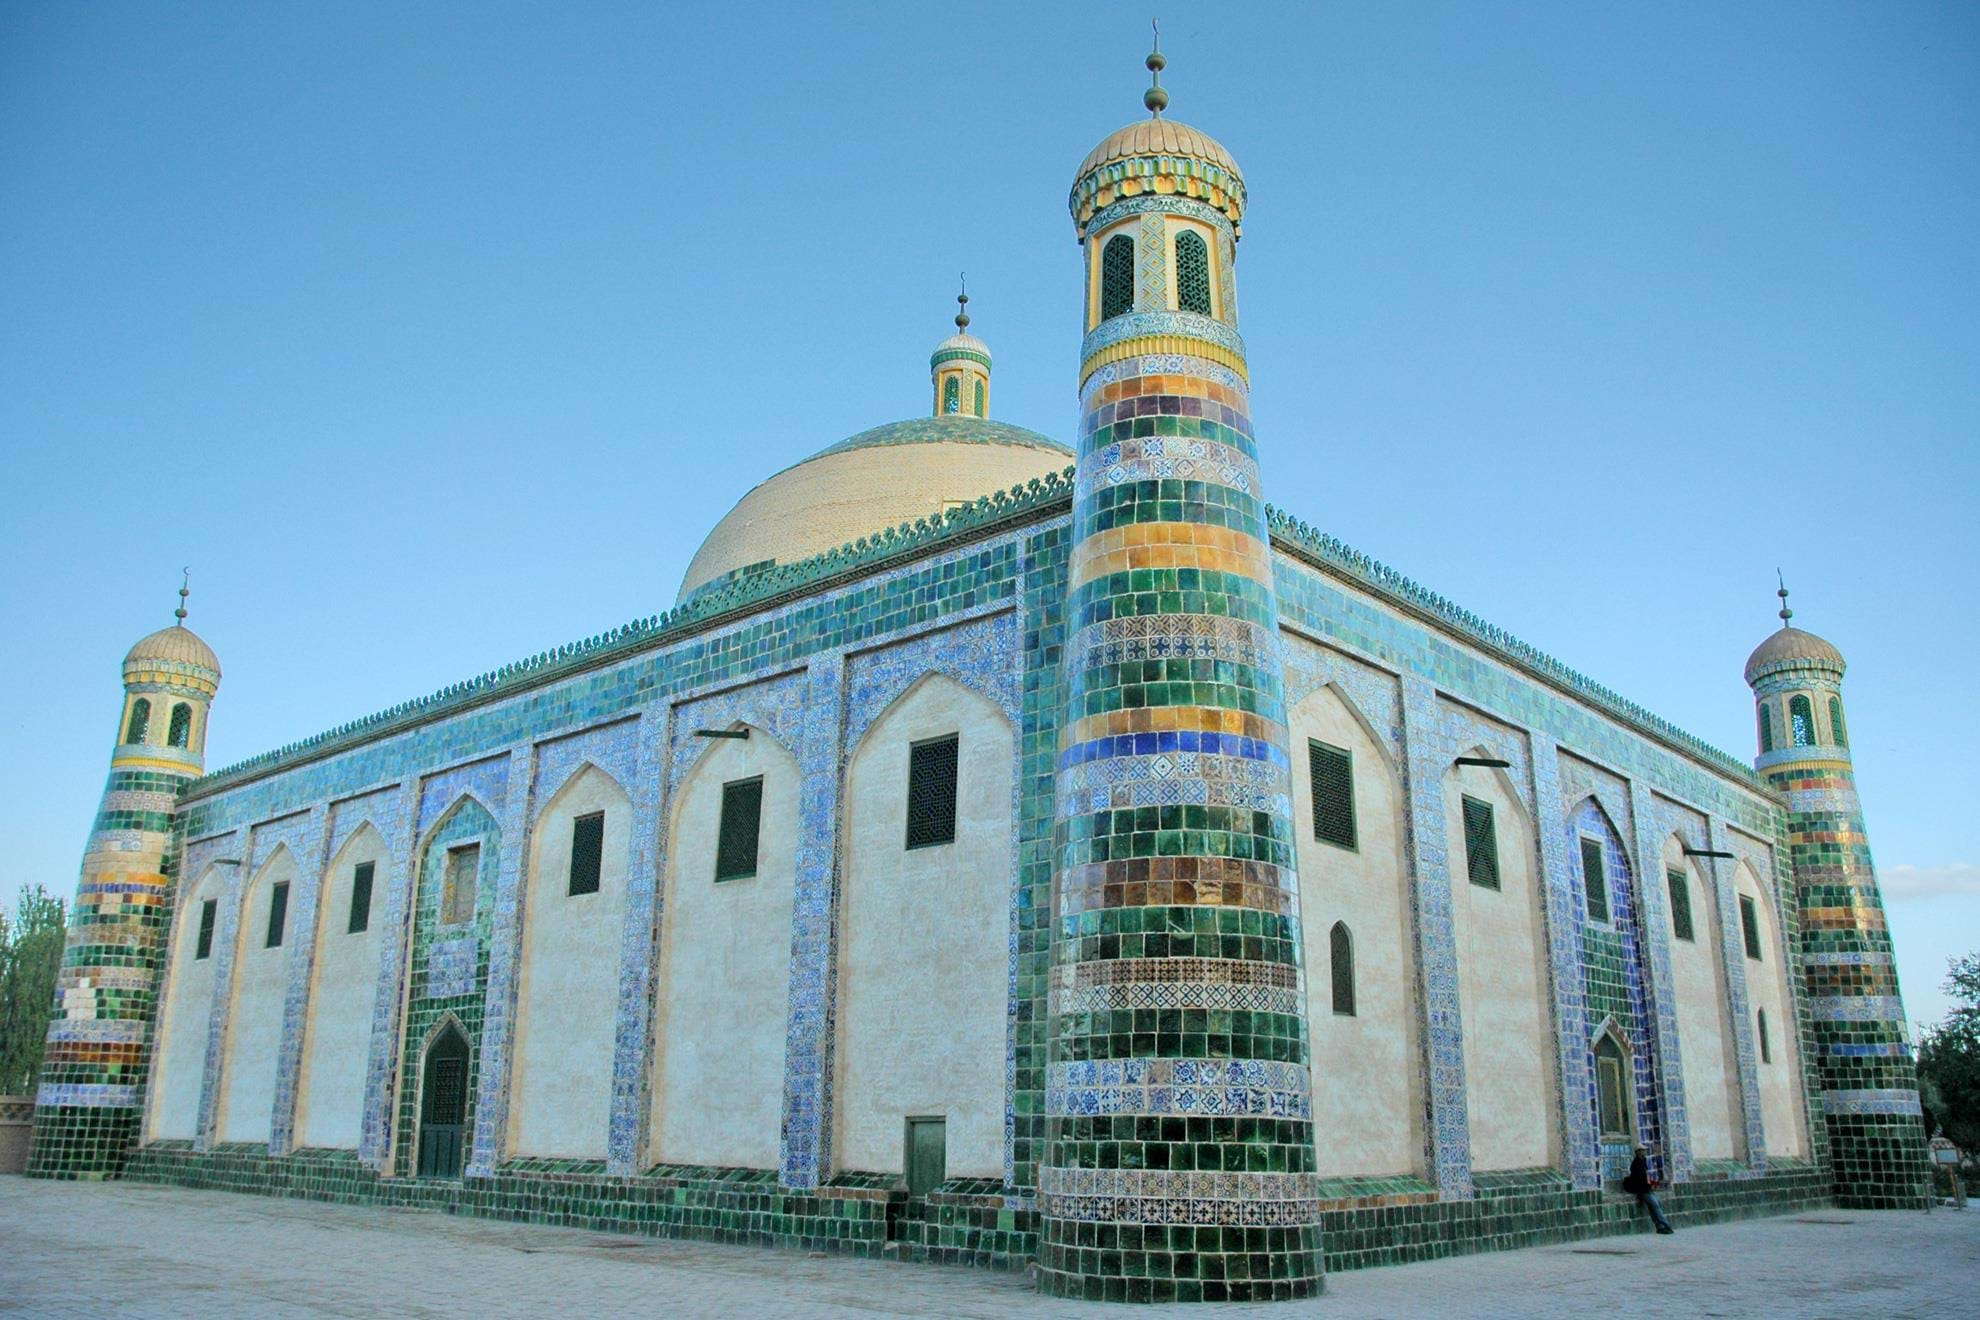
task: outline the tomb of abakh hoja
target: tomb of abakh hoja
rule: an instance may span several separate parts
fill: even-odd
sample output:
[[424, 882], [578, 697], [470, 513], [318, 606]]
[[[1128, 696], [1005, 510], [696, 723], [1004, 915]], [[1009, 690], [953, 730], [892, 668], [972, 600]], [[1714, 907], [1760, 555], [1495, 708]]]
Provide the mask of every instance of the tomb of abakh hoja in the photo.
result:
[[1126, 1300], [1291, 1298], [1319, 1291], [1326, 1271], [1648, 1227], [1617, 1182], [1641, 1142], [1680, 1226], [1811, 1205], [1924, 1207], [1928, 1172], [1898, 986], [1850, 765], [1838, 649], [1784, 625], [1747, 660], [1760, 753], [1751, 764], [1718, 751], [1263, 500], [1274, 437], [1254, 434], [1234, 268], [1248, 191], [1225, 146], [1158, 113], [1105, 137], [1074, 171], [1070, 201], [1086, 297], [1072, 445], [990, 418], [992, 354], [962, 316], [931, 357], [930, 414], [852, 435], [754, 487], [707, 536], [671, 609], [210, 774], [201, 759], [221, 664], [181, 619], [130, 649], [109, 778], [87, 850], [38, 1099], [31, 1171], [43, 1177], [109, 1177], [1035, 1271], [1047, 1293]]

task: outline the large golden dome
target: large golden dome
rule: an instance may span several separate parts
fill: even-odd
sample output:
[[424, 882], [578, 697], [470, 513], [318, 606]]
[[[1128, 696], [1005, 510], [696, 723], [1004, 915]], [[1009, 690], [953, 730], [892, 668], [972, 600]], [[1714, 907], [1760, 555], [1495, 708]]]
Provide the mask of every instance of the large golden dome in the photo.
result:
[[1094, 169], [1117, 160], [1135, 157], [1169, 156], [1200, 160], [1213, 164], [1241, 179], [1242, 173], [1228, 150], [1214, 139], [1189, 125], [1161, 118], [1149, 118], [1133, 122], [1109, 135], [1088, 154], [1076, 171], [1076, 179], [1083, 178]]
[[128, 667], [135, 662], [163, 662], [197, 667], [209, 670], [217, 677], [221, 674], [220, 665], [214, 652], [200, 637], [181, 624], [161, 629], [142, 638], [127, 653], [124, 664]]

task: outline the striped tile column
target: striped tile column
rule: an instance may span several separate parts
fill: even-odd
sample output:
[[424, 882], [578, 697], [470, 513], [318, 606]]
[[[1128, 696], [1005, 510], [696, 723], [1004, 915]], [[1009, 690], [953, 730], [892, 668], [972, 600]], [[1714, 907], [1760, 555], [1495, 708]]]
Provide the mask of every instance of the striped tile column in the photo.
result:
[[1786, 836], [1799, 914], [1810, 1032], [1805, 1048], [1808, 1069], [1820, 1079], [1835, 1192], [1840, 1203], [1851, 1208], [1928, 1208], [1931, 1180], [1918, 1091], [1889, 934], [1854, 779], [1840, 689], [1845, 664], [1836, 647], [1813, 635], [1785, 625], [1756, 651], [1745, 669], [1760, 711], [1762, 749], [1755, 768], [1787, 798]]
[[1114, 134], [1083, 166], [1073, 205], [1088, 255], [1089, 315], [1081, 369], [1081, 411], [1056, 781], [1056, 854], [1045, 1165], [1040, 1169], [1041, 1287], [1054, 1294], [1108, 1300], [1254, 1300], [1308, 1296], [1321, 1288], [1320, 1250], [1278, 617], [1229, 263], [1244, 189], [1227, 152], [1193, 129], [1154, 119]]

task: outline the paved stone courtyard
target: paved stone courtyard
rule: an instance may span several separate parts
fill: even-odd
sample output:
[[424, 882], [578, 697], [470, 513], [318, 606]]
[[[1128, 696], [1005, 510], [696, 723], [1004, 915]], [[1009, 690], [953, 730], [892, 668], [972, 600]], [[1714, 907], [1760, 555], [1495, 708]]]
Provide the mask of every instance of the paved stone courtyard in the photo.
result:
[[[493, 1314], [824, 1316], [929, 1315], [976, 1317], [1122, 1314], [1124, 1308], [1043, 1300], [1019, 1277], [958, 1269], [627, 1237], [386, 1210], [134, 1185], [52, 1183], [0, 1177], [0, 1313], [42, 1316], [363, 1316], [452, 1317]], [[1980, 1209], [1926, 1215], [1829, 1211], [1695, 1229], [1672, 1238], [1620, 1237], [1333, 1276], [1325, 1299], [1274, 1307], [1217, 1307], [1216, 1314], [1371, 1316], [1811, 1316], [1944, 1317], [1980, 1314]]]

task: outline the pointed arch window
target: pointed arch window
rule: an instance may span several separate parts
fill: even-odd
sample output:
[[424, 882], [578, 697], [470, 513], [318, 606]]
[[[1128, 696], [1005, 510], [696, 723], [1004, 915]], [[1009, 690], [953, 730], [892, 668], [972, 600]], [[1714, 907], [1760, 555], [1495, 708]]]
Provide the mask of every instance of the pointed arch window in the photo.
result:
[[1178, 234], [1175, 243], [1176, 274], [1179, 310], [1212, 316], [1210, 268], [1207, 246], [1201, 236], [1193, 231], [1185, 230]]
[[1613, 1034], [1605, 1033], [1597, 1042], [1595, 1048], [1596, 1077], [1598, 1096], [1598, 1116], [1602, 1137], [1632, 1138], [1630, 1114], [1627, 1059], [1620, 1044]]
[[1671, 868], [1666, 871], [1670, 895], [1672, 930], [1675, 938], [1686, 941], [1695, 942], [1695, 934], [1688, 883], [1685, 874], [1681, 869]]
[[1604, 849], [1601, 841], [1583, 836], [1580, 843], [1587, 915], [1591, 920], [1607, 923], [1610, 919], [1607, 886], [1604, 865]]
[[979, 418], [987, 417], [986, 398], [987, 393], [985, 383], [979, 379], [974, 386], [974, 415]]
[[133, 702], [130, 710], [124, 742], [129, 745], [143, 742], [148, 729], [150, 706], [148, 699], [141, 697]]
[[1135, 248], [1134, 240], [1126, 234], [1118, 234], [1108, 240], [1102, 251], [1101, 274], [1100, 318], [1104, 320], [1124, 314], [1132, 309], [1134, 300]]
[[1332, 1011], [1337, 1015], [1356, 1016], [1355, 970], [1352, 936], [1345, 923], [1336, 922], [1329, 934]]
[[944, 379], [943, 412], [946, 416], [960, 414], [960, 379], [952, 375]]
[[1833, 746], [1846, 747], [1847, 742], [1841, 706], [1839, 698], [1832, 696], [1828, 702], [1829, 719]]
[[1759, 728], [1761, 749], [1763, 753], [1774, 751], [1774, 731], [1770, 705], [1763, 703], [1759, 709]]
[[168, 746], [183, 748], [188, 747], [192, 718], [192, 709], [188, 703], [180, 702], [175, 705], [171, 712], [168, 729]]
[[1796, 695], [1789, 700], [1789, 719], [1792, 746], [1799, 747], [1815, 745], [1816, 739], [1812, 706], [1808, 696]]

